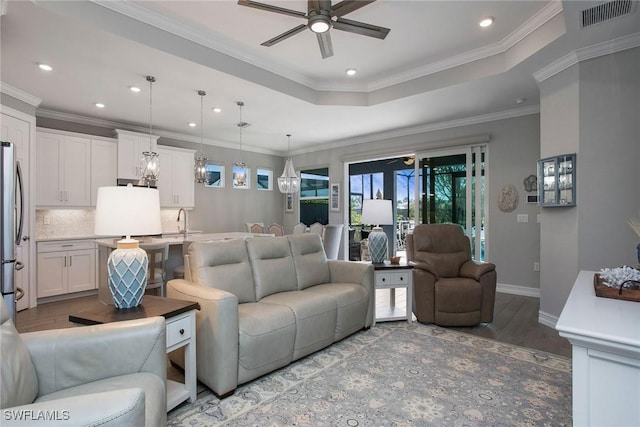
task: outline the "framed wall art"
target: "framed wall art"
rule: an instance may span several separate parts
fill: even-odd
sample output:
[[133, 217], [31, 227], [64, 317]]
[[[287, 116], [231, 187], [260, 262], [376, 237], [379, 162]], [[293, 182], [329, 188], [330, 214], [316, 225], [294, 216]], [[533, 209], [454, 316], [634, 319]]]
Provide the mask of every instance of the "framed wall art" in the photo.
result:
[[338, 183], [332, 183], [330, 186], [330, 210], [333, 212], [340, 212], [340, 184]]

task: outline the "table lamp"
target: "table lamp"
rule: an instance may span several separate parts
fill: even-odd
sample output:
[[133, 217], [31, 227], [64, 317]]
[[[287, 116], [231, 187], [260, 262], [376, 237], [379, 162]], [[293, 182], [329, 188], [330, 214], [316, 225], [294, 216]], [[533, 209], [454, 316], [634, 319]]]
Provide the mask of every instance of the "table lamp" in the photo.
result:
[[380, 225], [393, 225], [392, 203], [391, 200], [379, 199], [366, 199], [363, 203], [361, 223], [366, 224], [375, 225], [368, 237], [368, 246], [372, 263], [376, 264], [383, 263], [387, 257], [388, 245], [388, 240], [386, 235]]
[[95, 234], [105, 236], [126, 236], [117, 242], [117, 249], [111, 252], [107, 264], [109, 288], [113, 298], [115, 307], [121, 309], [137, 307], [141, 302], [147, 282], [148, 257], [145, 251], [139, 247], [138, 240], [132, 239], [131, 235], [153, 235], [162, 233], [161, 224], [159, 194], [157, 189], [129, 186], [107, 187], [99, 187], [97, 195], [96, 215], [95, 222]]

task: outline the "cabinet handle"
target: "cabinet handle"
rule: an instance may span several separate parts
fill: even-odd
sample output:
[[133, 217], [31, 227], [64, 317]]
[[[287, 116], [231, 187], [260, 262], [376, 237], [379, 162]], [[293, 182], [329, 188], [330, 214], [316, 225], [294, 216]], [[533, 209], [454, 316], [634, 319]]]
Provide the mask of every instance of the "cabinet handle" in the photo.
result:
[[72, 264], [72, 256], [69, 256], [69, 265], [71, 268]]
[[184, 329], [180, 329], [179, 331], [180, 335], [184, 335], [184, 331], [185, 333]]
[[404, 281], [402, 280], [404, 279], [401, 275], [400, 280], [400, 281]]
[[382, 282], [385, 282], [386, 280], [387, 279], [383, 277], [382, 280]]
[[64, 201], [63, 197], [63, 193], [61, 190], [59, 193], [59, 201], [63, 202]]
[[71, 244], [63, 244], [62, 247], [72, 247], [75, 245]]
[[65, 255], [64, 260], [64, 267], [68, 266], [67, 265], [67, 258]]

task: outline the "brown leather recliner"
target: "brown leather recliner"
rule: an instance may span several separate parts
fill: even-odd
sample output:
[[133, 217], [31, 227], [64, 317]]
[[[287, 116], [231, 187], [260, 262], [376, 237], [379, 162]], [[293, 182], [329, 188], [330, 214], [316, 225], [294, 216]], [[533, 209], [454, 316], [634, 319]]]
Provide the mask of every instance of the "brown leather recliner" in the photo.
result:
[[408, 261], [413, 262], [414, 295], [413, 310], [419, 322], [432, 323], [443, 326], [471, 326], [481, 323], [491, 323], [493, 318], [496, 284], [495, 264], [474, 262], [471, 258], [470, 241], [458, 224], [424, 224], [416, 226], [412, 234], [407, 235], [406, 240]]

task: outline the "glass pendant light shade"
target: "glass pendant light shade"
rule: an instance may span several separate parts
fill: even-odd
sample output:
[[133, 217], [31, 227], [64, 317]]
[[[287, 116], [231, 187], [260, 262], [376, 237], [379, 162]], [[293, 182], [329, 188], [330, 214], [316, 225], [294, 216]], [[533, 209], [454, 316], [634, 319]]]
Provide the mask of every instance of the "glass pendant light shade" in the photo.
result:
[[142, 152], [141, 165], [142, 174], [141, 178], [148, 186], [155, 185], [159, 177], [160, 165], [160, 161], [158, 153], [152, 151], [152, 143], [153, 139], [152, 134], [152, 89], [153, 83], [157, 80], [152, 76], [147, 76], [146, 79], [149, 83], [150, 92], [149, 93], [149, 139], [149, 151]]
[[196, 183], [205, 183], [206, 179], [206, 167], [208, 159], [204, 156], [203, 147], [203, 129], [204, 125], [203, 118], [203, 98], [206, 94], [206, 91], [199, 90], [198, 93], [201, 99], [201, 120], [200, 125], [201, 135], [201, 142], [200, 151], [195, 153], [194, 170], [194, 178]]
[[242, 121], [242, 108], [245, 104], [241, 101], [238, 101], [237, 104], [239, 108], [239, 114], [240, 120], [237, 125], [239, 129], [239, 143], [240, 155], [241, 161], [233, 163], [234, 186], [242, 188], [248, 187], [248, 167], [246, 162], [242, 161], [242, 128], [248, 126], [248, 124]]
[[[300, 184], [300, 179], [297, 175], [291, 158], [288, 158], [285, 163], [285, 166], [282, 175], [278, 179], [278, 187], [281, 193], [287, 194], [298, 193]], [[288, 141], [288, 151], [290, 151], [290, 139], [291, 135], [287, 133]]]

